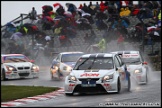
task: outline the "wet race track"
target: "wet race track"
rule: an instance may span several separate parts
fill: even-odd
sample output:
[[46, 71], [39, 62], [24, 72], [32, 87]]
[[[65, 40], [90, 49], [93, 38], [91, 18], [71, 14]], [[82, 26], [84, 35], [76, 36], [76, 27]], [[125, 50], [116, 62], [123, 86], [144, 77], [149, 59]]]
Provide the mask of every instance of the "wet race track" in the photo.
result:
[[[129, 105], [138, 107], [139, 106], [142, 104], [144, 105], [141, 106], [161, 106], [161, 72], [159, 71], [155, 72], [150, 72], [149, 75], [149, 81], [147, 85], [137, 85], [132, 79], [131, 83], [132, 87], [130, 92], [125, 91], [121, 91], [121, 93], [119, 94], [114, 93], [106, 94], [90, 94], [82, 95], [74, 94], [74, 96], [67, 96], [63, 93], [60, 95], [50, 99], [33, 102], [31, 102], [26, 104], [18, 105], [21, 107], [111, 107], [115, 105], [118, 106], [129, 106]], [[48, 69], [46, 70], [44, 70], [40, 71], [39, 78], [33, 79], [23, 79], [15, 80], [1, 81], [1, 85], [16, 85], [43, 86], [50, 86], [63, 87], [64, 85], [64, 80], [60, 81], [54, 81], [50, 79], [50, 74]]]

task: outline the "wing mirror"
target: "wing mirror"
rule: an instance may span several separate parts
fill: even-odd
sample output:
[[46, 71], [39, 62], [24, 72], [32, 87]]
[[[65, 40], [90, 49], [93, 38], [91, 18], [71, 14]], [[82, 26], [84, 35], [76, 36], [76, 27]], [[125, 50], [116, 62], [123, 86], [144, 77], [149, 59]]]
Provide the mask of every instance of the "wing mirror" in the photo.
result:
[[116, 71], [118, 71], [118, 68], [116, 68]]

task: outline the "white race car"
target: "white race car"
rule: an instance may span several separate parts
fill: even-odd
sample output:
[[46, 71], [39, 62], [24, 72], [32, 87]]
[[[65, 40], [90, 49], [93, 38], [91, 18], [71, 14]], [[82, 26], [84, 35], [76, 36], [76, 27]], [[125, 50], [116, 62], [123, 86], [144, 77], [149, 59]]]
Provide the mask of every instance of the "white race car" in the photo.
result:
[[135, 79], [138, 84], [147, 84], [148, 78], [148, 73], [149, 71], [148, 66], [146, 61], [144, 61], [144, 59], [142, 55], [139, 51], [118, 51], [114, 52], [111, 53], [115, 53], [121, 55], [121, 57], [123, 61], [127, 66], [127, 70], [131, 73], [131, 76]]
[[31, 60], [24, 55], [22, 54], [1, 54], [1, 80], [13, 79], [26, 78], [31, 78], [38, 77], [39, 71], [39, 67], [33, 63], [31, 63], [35, 61]]
[[122, 61], [119, 55], [118, 54], [104, 53], [97, 53], [95, 54], [87, 54], [83, 55], [79, 58], [72, 71], [70, 74], [71, 75], [66, 76], [65, 81], [64, 89], [66, 95], [74, 95], [72, 94], [76, 92], [79, 93], [100, 93], [104, 92], [109, 93], [113, 92], [120, 93], [120, 90], [124, 88], [125, 88], [129, 91], [131, 87], [130, 75], [126, 68], [127, 68], [125, 64]]
[[83, 52], [62, 52], [61, 54], [60, 52], [52, 62], [52, 64], [50, 70], [51, 77], [52, 81], [53, 79], [60, 80], [61, 77], [66, 76], [70, 73], [76, 62], [78, 58], [84, 54]]

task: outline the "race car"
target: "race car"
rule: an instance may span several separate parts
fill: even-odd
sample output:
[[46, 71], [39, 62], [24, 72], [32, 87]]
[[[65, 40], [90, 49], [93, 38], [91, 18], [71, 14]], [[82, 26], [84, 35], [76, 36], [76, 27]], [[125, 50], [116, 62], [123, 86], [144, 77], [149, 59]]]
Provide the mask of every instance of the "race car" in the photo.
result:
[[65, 91], [65, 95], [72, 95], [77, 92], [78, 93], [82, 94], [83, 93], [111, 93], [113, 92], [120, 93], [120, 90], [123, 89], [130, 91], [131, 85], [130, 75], [125, 64], [122, 61], [119, 55], [115, 54], [107, 53], [96, 53], [94, 54], [85, 54], [80, 57], [76, 63], [72, 71], [65, 79], [64, 89]]
[[117, 51], [115, 52], [111, 52], [114, 53], [119, 54], [121, 57], [123, 61], [127, 66], [127, 70], [133, 75], [131, 75], [135, 80], [138, 84], [147, 84], [148, 80], [148, 75], [149, 69], [146, 61], [144, 61], [144, 59], [142, 55], [139, 51]]
[[34, 61], [35, 60], [30, 60], [29, 58], [22, 54], [1, 54], [1, 80], [14, 79], [27, 78], [31, 78], [40, 77], [38, 76], [39, 74], [39, 66], [38, 66], [33, 63]]
[[70, 73], [76, 62], [79, 57], [85, 53], [82, 52], [64, 52], [60, 53], [56, 56], [52, 62], [52, 64], [50, 68], [50, 73], [52, 81], [53, 80], [59, 80], [63, 78], [63, 77], [68, 75]]

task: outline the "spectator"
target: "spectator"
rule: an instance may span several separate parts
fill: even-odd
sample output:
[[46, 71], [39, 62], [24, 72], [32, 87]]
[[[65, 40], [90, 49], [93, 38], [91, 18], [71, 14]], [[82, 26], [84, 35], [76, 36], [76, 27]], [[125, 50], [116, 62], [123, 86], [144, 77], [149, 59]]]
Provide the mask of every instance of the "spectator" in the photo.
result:
[[158, 15], [158, 26], [161, 27], [161, 9]]
[[65, 8], [64, 10], [63, 6], [59, 6], [59, 7], [56, 11], [58, 15], [63, 16], [64, 16]]
[[78, 8], [78, 9], [82, 9], [83, 5], [81, 3]]
[[97, 44], [99, 48], [102, 53], [105, 52], [107, 45], [106, 40], [104, 38], [100, 40], [98, 44]]
[[44, 46], [46, 43], [45, 36], [41, 34], [40, 33], [37, 37], [36, 35], [36, 39], [37, 43], [42, 44]]
[[86, 4], [85, 2], [82, 8], [82, 9], [85, 13], [89, 13], [89, 9], [87, 5]]
[[95, 10], [99, 10], [100, 6], [98, 2], [96, 2], [96, 6]]
[[62, 47], [66, 47], [71, 45], [72, 44], [68, 37], [64, 35], [61, 35], [59, 38], [61, 46]]
[[75, 12], [76, 12], [75, 8], [73, 4], [70, 4], [67, 11], [71, 12], [73, 16], [75, 16]]
[[30, 19], [32, 20], [36, 20], [37, 18], [36, 19], [37, 15], [37, 10], [36, 12], [35, 7], [32, 7], [32, 10], [29, 14]]

